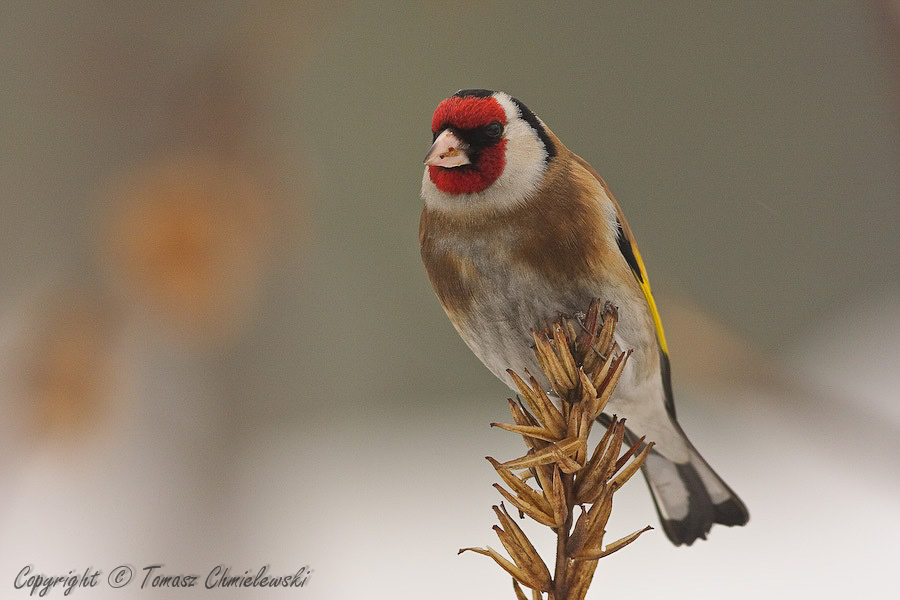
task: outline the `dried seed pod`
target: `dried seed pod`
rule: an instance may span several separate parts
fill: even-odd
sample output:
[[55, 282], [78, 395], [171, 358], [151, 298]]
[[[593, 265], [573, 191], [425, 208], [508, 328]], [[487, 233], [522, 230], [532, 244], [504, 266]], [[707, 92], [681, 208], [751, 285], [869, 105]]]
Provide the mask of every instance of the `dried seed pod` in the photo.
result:
[[551, 514], [553, 510], [550, 503], [547, 499], [524, 482], [509, 470], [502, 467], [499, 462], [488, 456], [487, 459], [492, 465], [504, 481], [517, 496], [524, 502], [526, 502], [537, 510], [547, 514]]
[[[509, 489], [495, 483], [494, 487], [519, 513], [553, 529], [557, 537], [557, 554], [553, 576], [523, 531], [502, 505], [492, 507], [500, 524], [493, 529], [512, 560], [489, 548], [464, 548], [490, 557], [512, 576], [516, 600], [527, 600], [522, 586], [532, 588], [532, 600], [541, 600], [545, 591], [551, 600], [584, 600], [600, 558], [625, 547], [650, 528], [643, 529], [603, 546], [615, 492], [639, 470], [653, 445], [642, 438], [622, 452], [626, 430], [624, 421], [614, 417], [597, 446], [589, 454], [587, 445], [591, 428], [605, 408], [632, 352], [620, 353], [613, 334], [617, 313], [613, 305], [595, 300], [578, 320], [564, 316], [549, 327], [532, 331], [533, 351], [555, 394], [560, 398], [559, 409], [533, 376], [526, 371], [523, 378], [511, 371], [507, 371], [522, 395], [520, 400], [508, 400], [514, 424], [491, 423], [496, 427], [521, 435], [528, 450], [525, 455], [503, 463], [487, 458]], [[583, 509], [577, 520], [572, 518], [576, 503]], [[533, 475], [540, 490], [525, 481]], [[512, 471], [526, 469], [524, 477]]]

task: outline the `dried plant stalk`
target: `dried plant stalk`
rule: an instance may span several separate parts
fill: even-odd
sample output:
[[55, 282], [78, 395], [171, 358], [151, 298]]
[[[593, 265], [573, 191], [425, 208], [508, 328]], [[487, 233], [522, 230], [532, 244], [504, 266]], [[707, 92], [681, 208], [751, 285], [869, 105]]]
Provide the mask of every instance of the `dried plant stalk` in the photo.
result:
[[[649, 526], [604, 545], [605, 528], [612, 510], [613, 495], [638, 471], [653, 445], [642, 438], [622, 452], [625, 438], [625, 422], [615, 417], [592, 452], [587, 443], [592, 426], [604, 410], [631, 352], [621, 352], [613, 337], [618, 311], [610, 304], [594, 300], [584, 315], [562, 318], [548, 327], [533, 331], [534, 352], [553, 393], [556, 403], [532, 375], [509, 372], [520, 393], [520, 399], [508, 401], [514, 424], [491, 424], [522, 436], [528, 451], [521, 457], [504, 462], [486, 457], [508, 488], [494, 484], [503, 497], [523, 515], [554, 530], [558, 541], [553, 574], [502, 502], [493, 508], [500, 524], [493, 528], [511, 559], [490, 548], [462, 548], [490, 557], [513, 577], [513, 589], [518, 600], [528, 600], [522, 586], [532, 589], [531, 600], [584, 600], [599, 559], [626, 546], [648, 530]], [[574, 520], [574, 506], [581, 506], [581, 514]], [[517, 475], [513, 471], [525, 469], [526, 476]]]

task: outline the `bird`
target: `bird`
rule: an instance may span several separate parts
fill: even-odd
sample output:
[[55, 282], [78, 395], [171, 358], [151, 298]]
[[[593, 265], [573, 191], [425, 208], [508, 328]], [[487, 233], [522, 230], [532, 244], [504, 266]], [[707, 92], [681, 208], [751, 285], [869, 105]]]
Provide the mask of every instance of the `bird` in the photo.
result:
[[429, 279], [439, 301], [463, 341], [494, 375], [515, 390], [515, 385], [507, 370], [534, 374], [546, 391], [550, 389], [532, 352], [531, 331], [563, 315], [577, 314], [598, 298], [616, 305], [620, 317], [614, 334], [620, 347], [633, 351], [606, 411], [626, 419], [629, 440], [644, 436], [655, 443], [642, 468], [665, 534], [676, 547], [706, 538], [714, 523], [730, 526], [746, 525], [750, 516], [745, 505], [696, 450], [676, 419], [668, 348], [641, 254], [620, 206], [605, 181], [590, 164], [567, 148], [533, 111], [506, 92], [465, 88], [439, 103], [431, 118], [432, 144], [425, 157], [421, 193], [424, 203], [419, 226], [420, 253]]

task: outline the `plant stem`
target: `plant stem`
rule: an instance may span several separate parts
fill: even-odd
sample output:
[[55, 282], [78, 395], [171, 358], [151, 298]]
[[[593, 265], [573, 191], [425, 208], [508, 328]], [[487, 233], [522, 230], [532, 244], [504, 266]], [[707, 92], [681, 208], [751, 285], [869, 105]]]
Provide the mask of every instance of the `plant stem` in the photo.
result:
[[574, 475], [561, 473], [561, 479], [565, 493], [566, 507], [567, 512], [564, 525], [557, 528], [557, 547], [554, 580], [554, 600], [565, 600], [568, 593], [567, 568], [569, 560], [567, 550], [568, 541], [573, 518], [574, 500]]

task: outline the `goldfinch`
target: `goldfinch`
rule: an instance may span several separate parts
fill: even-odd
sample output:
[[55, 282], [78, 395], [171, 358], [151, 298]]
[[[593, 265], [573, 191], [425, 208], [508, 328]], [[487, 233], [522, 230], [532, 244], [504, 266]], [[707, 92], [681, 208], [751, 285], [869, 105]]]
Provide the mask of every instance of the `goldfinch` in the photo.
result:
[[550, 322], [560, 315], [583, 311], [594, 297], [613, 302], [620, 314], [615, 336], [621, 348], [634, 350], [607, 410], [626, 419], [631, 437], [644, 435], [656, 444], [642, 467], [666, 535], [676, 546], [704, 539], [714, 523], [744, 526], [750, 516], [744, 504], [702, 458], [676, 422], [666, 341], [640, 253], [621, 209], [602, 177], [584, 160], [572, 152], [520, 101], [503, 92], [469, 88], [441, 101], [432, 117], [433, 144], [427, 154], [421, 192], [424, 203], [419, 232], [421, 256], [438, 299], [463, 340], [492, 373], [516, 390], [506, 371], [541, 373], [531, 350], [531, 329]]

